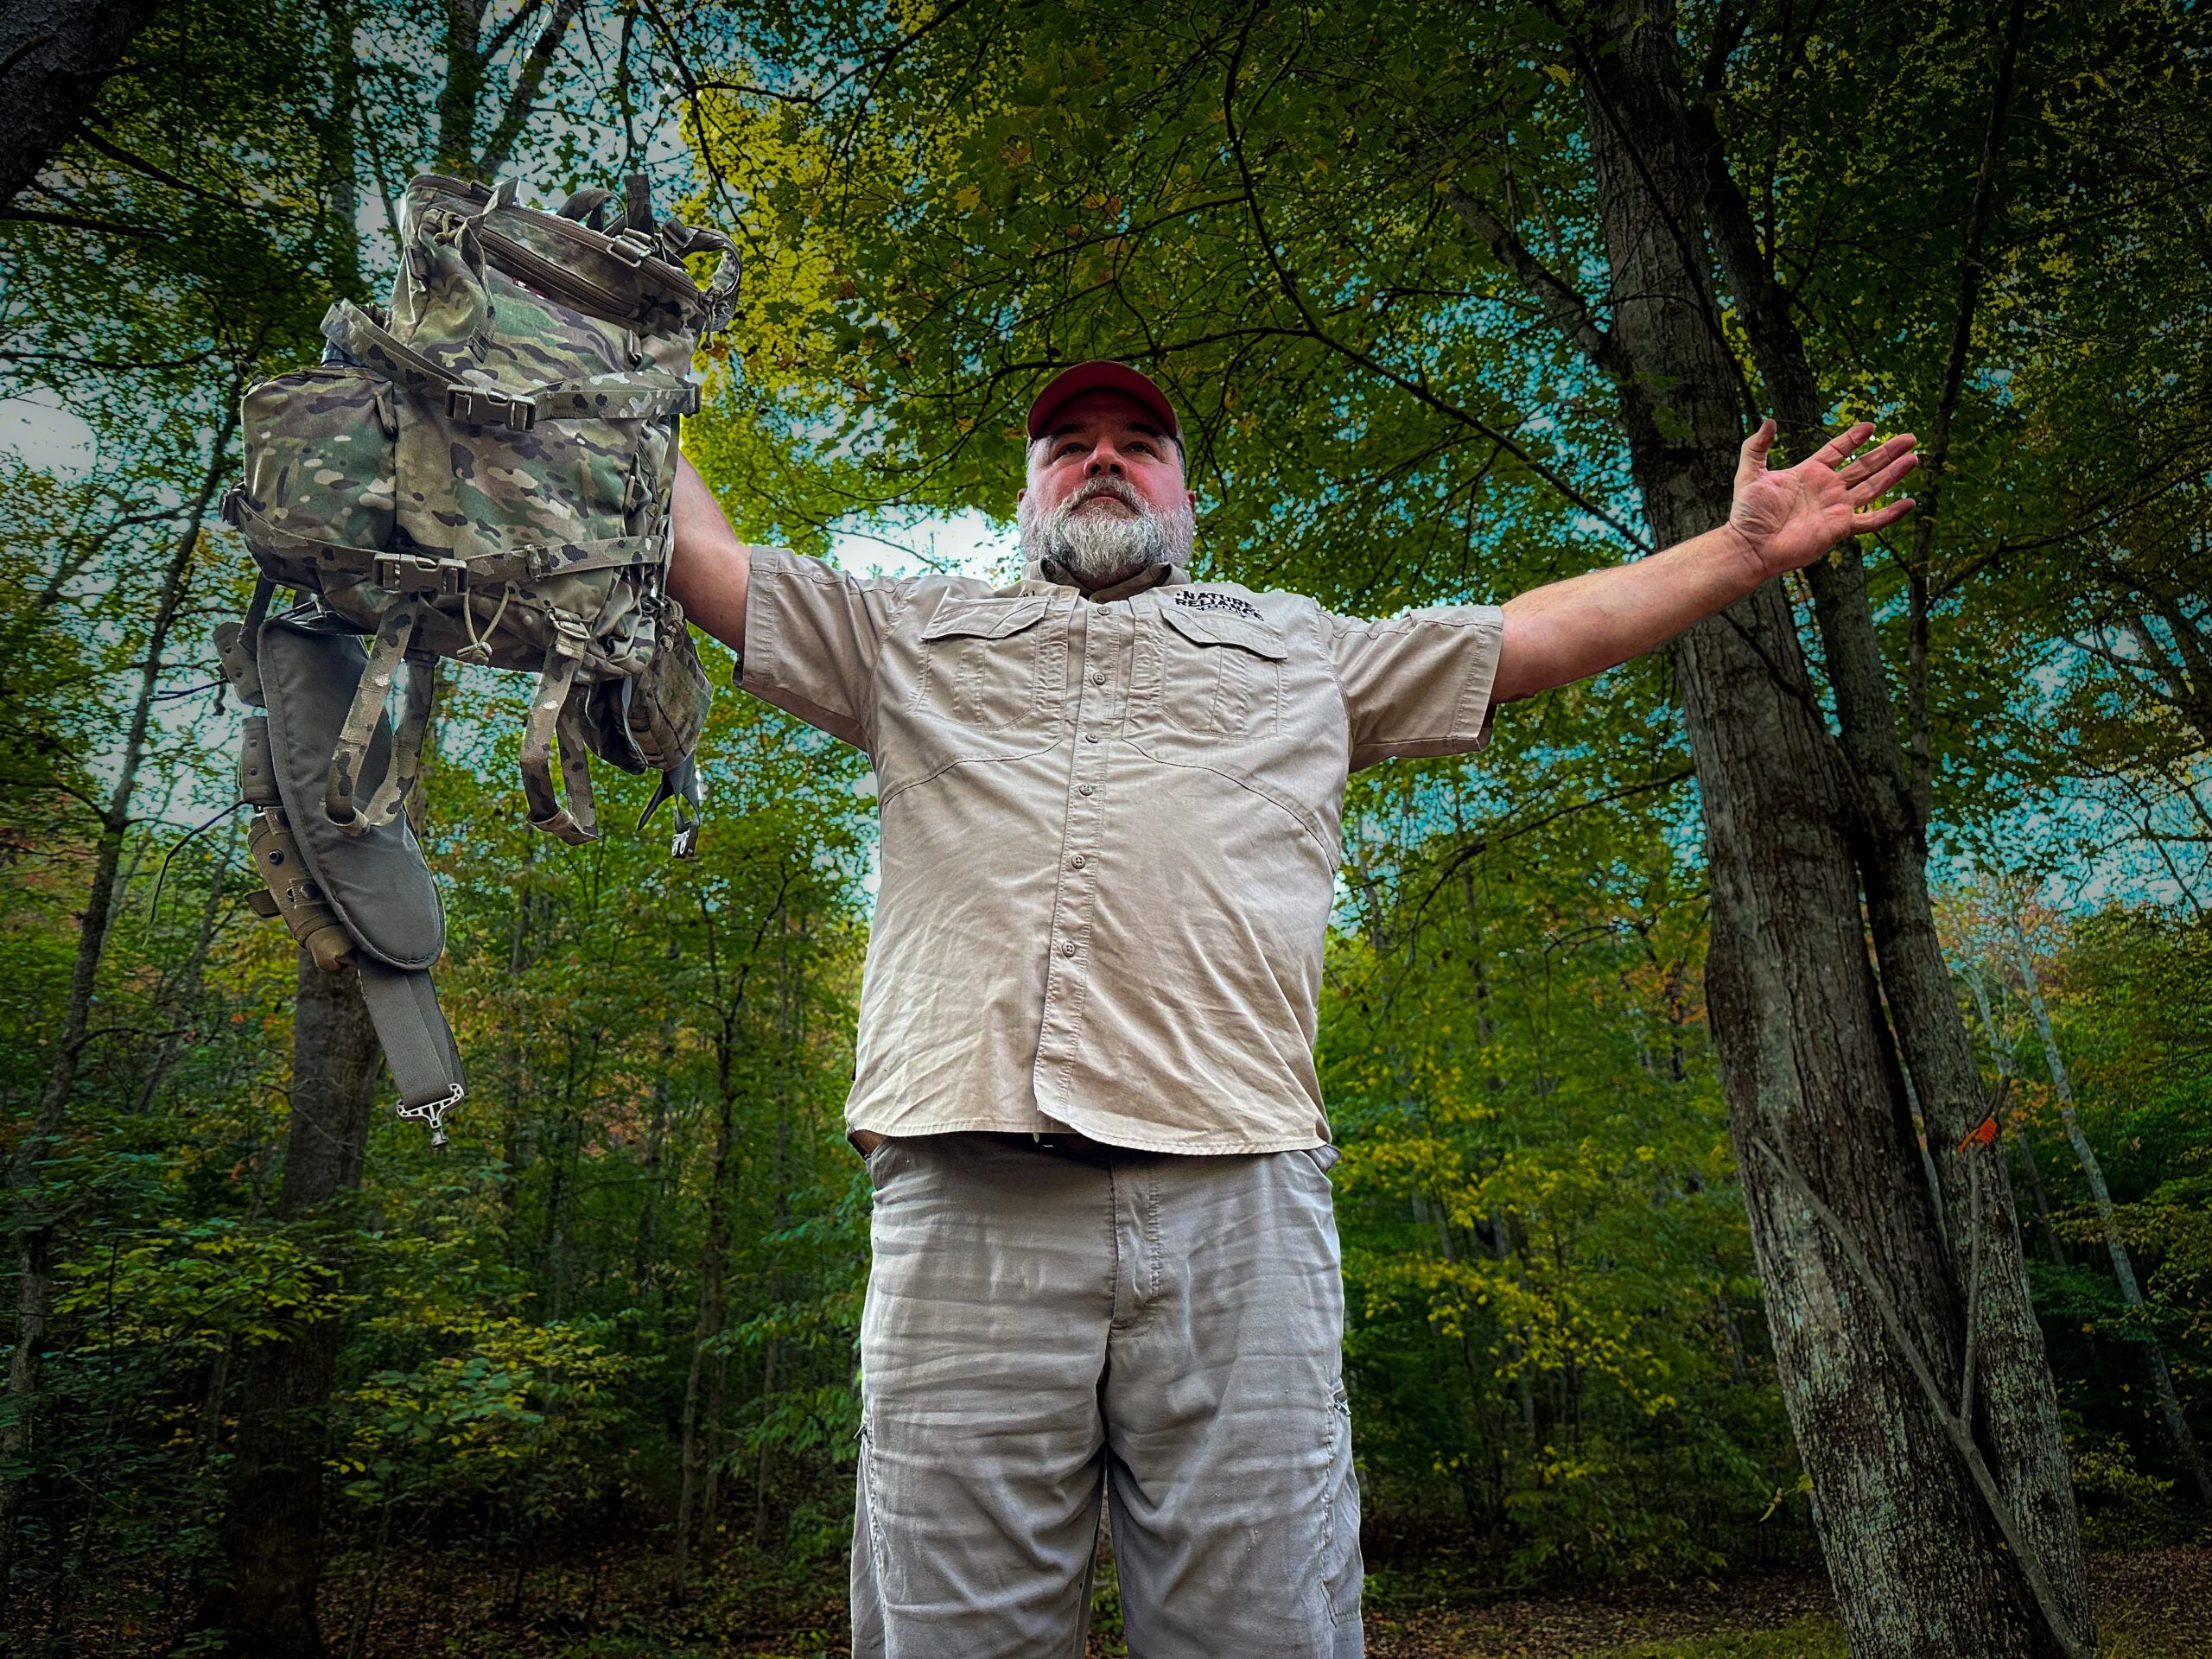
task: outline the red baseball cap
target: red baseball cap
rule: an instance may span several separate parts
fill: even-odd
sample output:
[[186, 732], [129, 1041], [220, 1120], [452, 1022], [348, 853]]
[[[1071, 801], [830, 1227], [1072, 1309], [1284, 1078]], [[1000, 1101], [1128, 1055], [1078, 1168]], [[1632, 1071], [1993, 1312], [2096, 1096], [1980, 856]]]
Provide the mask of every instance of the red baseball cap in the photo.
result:
[[1164, 393], [1147, 376], [1122, 363], [1106, 360], [1094, 360], [1071, 366], [1051, 379], [1035, 397], [1027, 417], [1027, 434], [1032, 442], [1047, 433], [1052, 420], [1065, 404], [1079, 395], [1098, 390], [1115, 391], [1131, 397], [1153, 415], [1179, 447], [1182, 442], [1179, 418]]

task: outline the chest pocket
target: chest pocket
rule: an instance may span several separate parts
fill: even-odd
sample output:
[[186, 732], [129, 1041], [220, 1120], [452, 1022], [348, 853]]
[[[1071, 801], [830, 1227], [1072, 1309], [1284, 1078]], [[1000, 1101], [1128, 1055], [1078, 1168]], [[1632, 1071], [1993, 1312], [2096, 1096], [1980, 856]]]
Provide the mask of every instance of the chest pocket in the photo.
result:
[[1011, 736], [1040, 729], [1055, 720], [1064, 687], [1066, 648], [1064, 629], [1042, 626], [1050, 607], [1042, 598], [946, 600], [922, 630], [916, 687], [908, 708], [974, 729]]
[[1161, 626], [1147, 631], [1146, 653], [1153, 661], [1140, 665], [1141, 677], [1155, 682], [1159, 719], [1168, 728], [1193, 735], [1215, 738], [1263, 737], [1274, 734], [1281, 720], [1283, 662], [1288, 653], [1279, 631], [1267, 621], [1231, 612], [1182, 606], [1170, 601], [1159, 606]]

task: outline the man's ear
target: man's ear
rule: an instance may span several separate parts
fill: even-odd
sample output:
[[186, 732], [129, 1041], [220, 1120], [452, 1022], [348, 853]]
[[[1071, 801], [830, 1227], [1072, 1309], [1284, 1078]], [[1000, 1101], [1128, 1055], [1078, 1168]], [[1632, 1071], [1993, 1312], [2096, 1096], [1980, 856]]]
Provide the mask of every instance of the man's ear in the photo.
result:
[[1195, 490], [1186, 489], [1186, 502], [1194, 514], [1197, 500], [1197, 495]]
[[1018, 489], [1016, 500], [1018, 507], [1025, 499], [1028, 493], [1026, 486]]

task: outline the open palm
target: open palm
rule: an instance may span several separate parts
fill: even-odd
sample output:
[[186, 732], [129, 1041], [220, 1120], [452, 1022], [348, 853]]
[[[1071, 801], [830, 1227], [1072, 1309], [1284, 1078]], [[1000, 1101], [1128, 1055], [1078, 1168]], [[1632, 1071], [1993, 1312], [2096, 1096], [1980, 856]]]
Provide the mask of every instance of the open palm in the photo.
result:
[[1913, 434], [1891, 436], [1860, 456], [1853, 454], [1873, 435], [1872, 423], [1858, 423], [1838, 435], [1806, 460], [1789, 468], [1770, 471], [1767, 463], [1777, 428], [1769, 419], [1745, 441], [1741, 449], [1729, 525], [1743, 537], [1767, 575], [1810, 564], [1847, 537], [1878, 531], [1901, 518], [1915, 504], [1910, 497], [1883, 506], [1871, 506], [1918, 466]]

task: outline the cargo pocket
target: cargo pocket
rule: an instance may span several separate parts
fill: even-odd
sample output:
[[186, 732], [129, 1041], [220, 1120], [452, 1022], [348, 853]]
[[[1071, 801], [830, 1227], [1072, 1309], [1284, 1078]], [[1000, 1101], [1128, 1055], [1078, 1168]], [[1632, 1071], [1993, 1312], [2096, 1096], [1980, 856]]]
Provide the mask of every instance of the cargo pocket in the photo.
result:
[[1042, 599], [945, 600], [922, 630], [920, 665], [912, 706], [981, 732], [1013, 734], [1034, 728], [1051, 697], [1046, 646], [1058, 632], [1039, 627], [1049, 608]]
[[[245, 393], [241, 411], [245, 442], [243, 529], [265, 570], [294, 586], [321, 587], [321, 573], [341, 566], [341, 556], [301, 543], [381, 550], [392, 543], [396, 503], [395, 445], [398, 425], [391, 384], [363, 369], [335, 365], [295, 372], [266, 380]], [[256, 537], [263, 526], [276, 535]]]
[[1159, 720], [1175, 731], [1198, 737], [1238, 739], [1272, 735], [1277, 727], [1281, 691], [1281, 664], [1287, 653], [1278, 631], [1262, 620], [1164, 601], [1158, 609], [1163, 626], [1150, 632], [1139, 676], [1154, 683]]
[[1363, 1572], [1359, 1541], [1360, 1499], [1353, 1460], [1348, 1400], [1341, 1383], [1335, 1388], [1329, 1413], [1330, 1456], [1323, 1514], [1320, 1576], [1330, 1618], [1337, 1625], [1355, 1622], [1359, 1617]]

